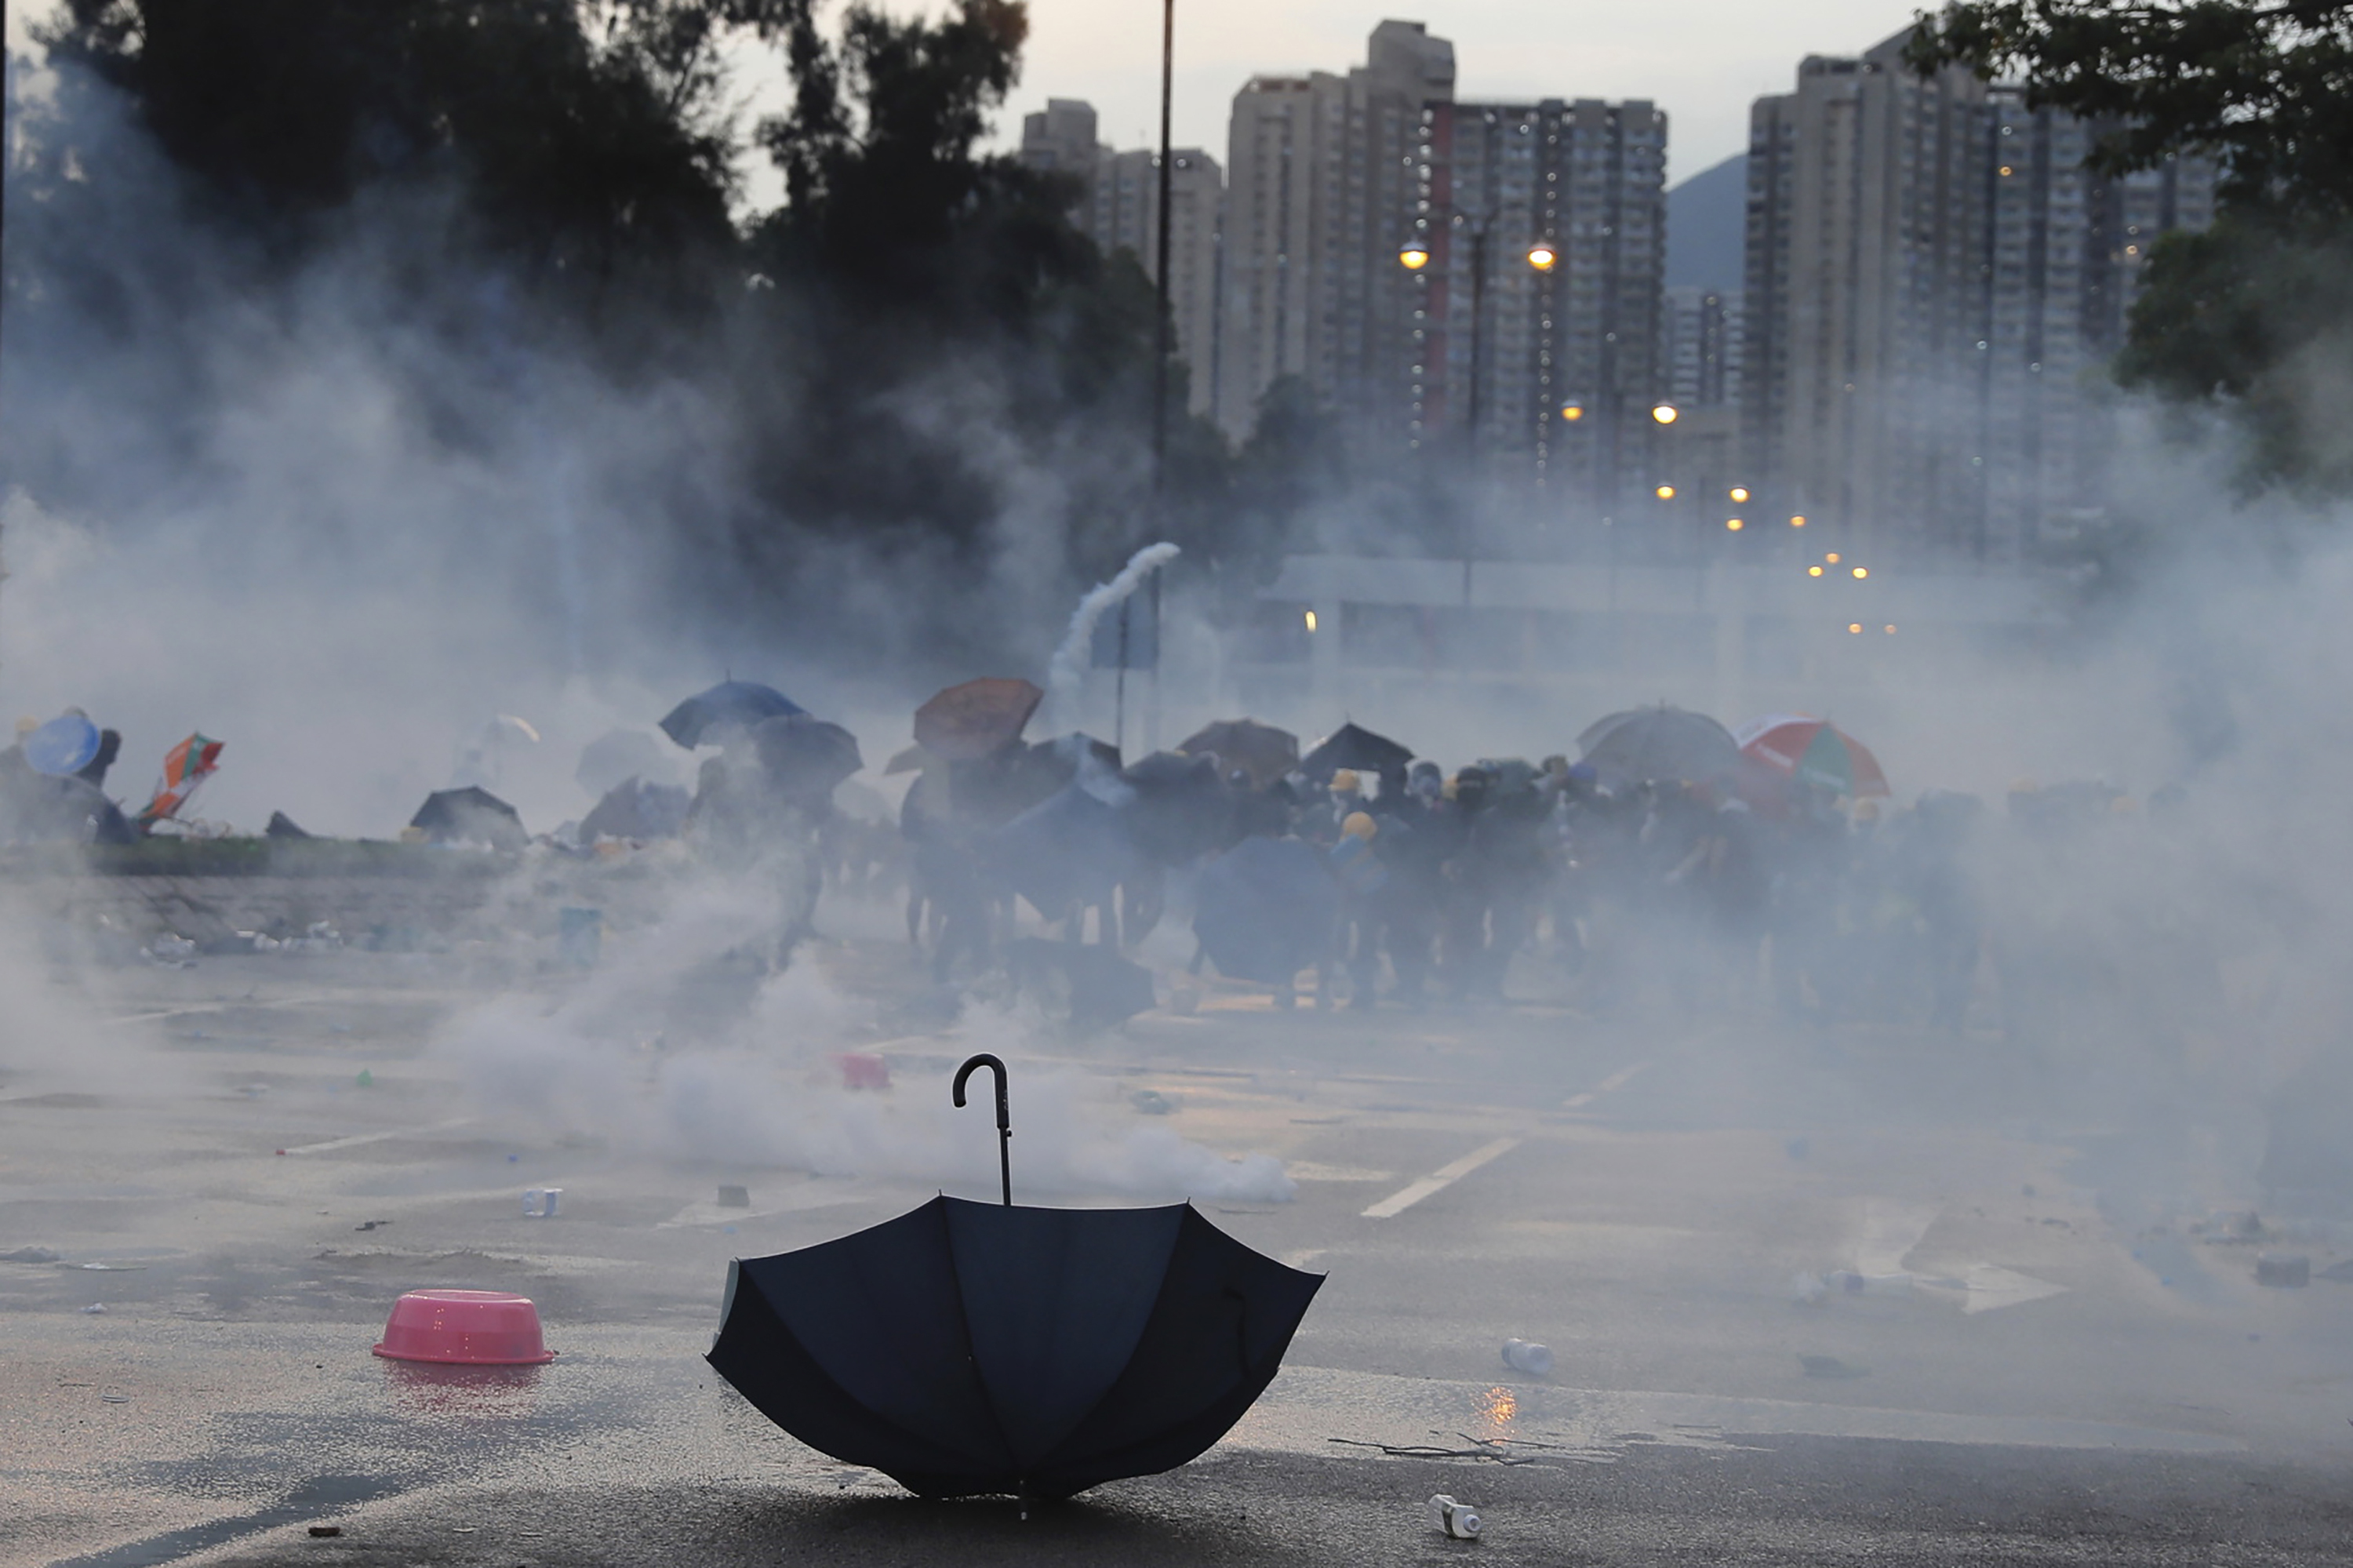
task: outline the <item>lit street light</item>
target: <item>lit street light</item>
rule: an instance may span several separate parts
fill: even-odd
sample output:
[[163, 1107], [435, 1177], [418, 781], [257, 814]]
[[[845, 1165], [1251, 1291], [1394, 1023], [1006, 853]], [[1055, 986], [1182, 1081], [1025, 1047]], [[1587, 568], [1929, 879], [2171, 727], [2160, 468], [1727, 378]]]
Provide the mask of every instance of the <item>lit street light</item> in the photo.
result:
[[1662, 484], [1656, 488], [1655, 493], [1658, 499], [1664, 500], [1672, 500], [1677, 493], [1672, 485]]
[[1409, 244], [1400, 249], [1398, 259], [1401, 265], [1409, 271], [1419, 271], [1427, 266], [1430, 260], [1430, 253], [1427, 248], [1417, 242]]
[[1651, 415], [1656, 422], [1662, 425], [1672, 425], [1679, 416], [1678, 411], [1672, 405], [1662, 403], [1654, 407]]
[[1537, 271], [1550, 271], [1557, 260], [1557, 252], [1550, 243], [1541, 241], [1530, 247], [1526, 253], [1527, 263]]
[[1729, 491], [1728, 495], [1730, 500], [1736, 503], [1746, 503], [1750, 498], [1750, 492], [1745, 487], [1736, 486]]

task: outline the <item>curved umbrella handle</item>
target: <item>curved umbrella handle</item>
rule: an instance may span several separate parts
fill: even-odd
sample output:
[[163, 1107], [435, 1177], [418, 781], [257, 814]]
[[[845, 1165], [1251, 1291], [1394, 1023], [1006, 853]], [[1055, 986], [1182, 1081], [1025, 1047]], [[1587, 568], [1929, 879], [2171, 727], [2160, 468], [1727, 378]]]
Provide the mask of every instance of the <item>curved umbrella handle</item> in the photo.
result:
[[966, 1105], [965, 1083], [976, 1070], [985, 1067], [994, 1074], [996, 1093], [996, 1118], [1000, 1138], [1000, 1165], [1003, 1202], [1006, 1206], [1011, 1206], [1009, 1165], [1009, 1139], [1011, 1136], [1006, 1068], [1001, 1060], [994, 1054], [984, 1053], [974, 1055], [961, 1065], [953, 1081], [952, 1093], [953, 1104], [960, 1109]]

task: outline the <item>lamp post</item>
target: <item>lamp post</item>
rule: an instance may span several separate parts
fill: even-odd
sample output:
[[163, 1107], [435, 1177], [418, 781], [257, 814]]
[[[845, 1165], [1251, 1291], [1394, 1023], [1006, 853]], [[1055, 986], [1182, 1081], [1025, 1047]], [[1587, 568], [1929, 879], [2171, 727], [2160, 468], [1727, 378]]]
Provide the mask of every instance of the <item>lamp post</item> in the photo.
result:
[[[1465, 230], [1471, 241], [1471, 310], [1470, 380], [1464, 432], [1464, 450], [1475, 464], [1479, 446], [1484, 362], [1485, 324], [1483, 301], [1488, 274], [1488, 242], [1492, 227], [1499, 214], [1493, 210], [1474, 219], [1456, 212], [1450, 217], [1451, 226]], [[1524, 254], [1525, 262], [1535, 271], [1548, 274], [1558, 262], [1558, 249], [1550, 240], [1531, 241]], [[1419, 273], [1428, 267], [1433, 256], [1427, 244], [1416, 238], [1400, 247], [1398, 261], [1409, 272]], [[1473, 555], [1473, 524], [1466, 519], [1462, 533], [1462, 595], [1465, 607], [1471, 603]]]

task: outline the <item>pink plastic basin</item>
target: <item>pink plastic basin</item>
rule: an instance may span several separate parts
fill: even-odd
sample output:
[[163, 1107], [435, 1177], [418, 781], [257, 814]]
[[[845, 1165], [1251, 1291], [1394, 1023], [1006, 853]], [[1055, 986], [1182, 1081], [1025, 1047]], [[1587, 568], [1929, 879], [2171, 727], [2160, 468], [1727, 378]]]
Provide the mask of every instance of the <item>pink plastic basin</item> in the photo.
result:
[[545, 1363], [555, 1354], [544, 1347], [541, 1324], [534, 1304], [527, 1298], [502, 1292], [459, 1289], [424, 1289], [403, 1294], [393, 1308], [382, 1341], [374, 1346], [375, 1355], [405, 1361], [470, 1365], [522, 1365]]

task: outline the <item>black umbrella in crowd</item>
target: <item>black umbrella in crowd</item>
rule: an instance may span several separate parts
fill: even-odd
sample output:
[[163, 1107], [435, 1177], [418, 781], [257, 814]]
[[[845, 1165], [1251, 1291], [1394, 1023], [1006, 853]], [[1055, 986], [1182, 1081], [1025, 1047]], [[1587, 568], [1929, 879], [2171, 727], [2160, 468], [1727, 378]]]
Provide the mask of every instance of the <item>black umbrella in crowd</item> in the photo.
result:
[[[1229, 1429], [1270, 1383], [1322, 1278], [1288, 1268], [1233, 1240], [1186, 1204], [1144, 1209], [1050, 1210], [1010, 1204], [1008, 1171], [1003, 1206], [940, 1197], [899, 1218], [829, 1243], [733, 1265], [711, 1364], [754, 1405], [791, 1435], [843, 1462], [873, 1467], [927, 1498], [994, 1492], [1062, 1498], [1109, 1479], [1166, 1471], [1196, 1457]], [[957, 1075], [956, 1099], [976, 1066], [997, 1074], [1000, 1148], [1009, 1136], [1001, 1063], [976, 1056]]]
[[678, 745], [691, 749], [702, 744], [710, 732], [729, 727], [748, 727], [765, 718], [802, 715], [807, 711], [773, 688], [763, 684], [730, 679], [680, 703], [659, 726]]
[[1715, 782], [1733, 779], [1742, 772], [1744, 760], [1735, 738], [1719, 722], [1704, 715], [1662, 705], [1615, 713], [1593, 724], [1577, 738], [1584, 761], [1592, 766], [1602, 783], [1612, 788], [1648, 781]]
[[1414, 755], [1409, 747], [1349, 721], [1320, 742], [1299, 761], [1300, 771], [1315, 783], [1326, 784], [1335, 771], [1344, 768], [1377, 774], [1387, 769], [1405, 768]]
[[470, 786], [431, 793], [408, 824], [431, 842], [479, 842], [501, 850], [520, 850], [529, 839], [515, 808], [480, 787]]
[[1176, 752], [1192, 756], [1213, 754], [1229, 768], [1239, 768], [1249, 774], [1254, 786], [1271, 785], [1300, 764], [1298, 739], [1290, 733], [1249, 718], [1214, 722], [1177, 745]]

